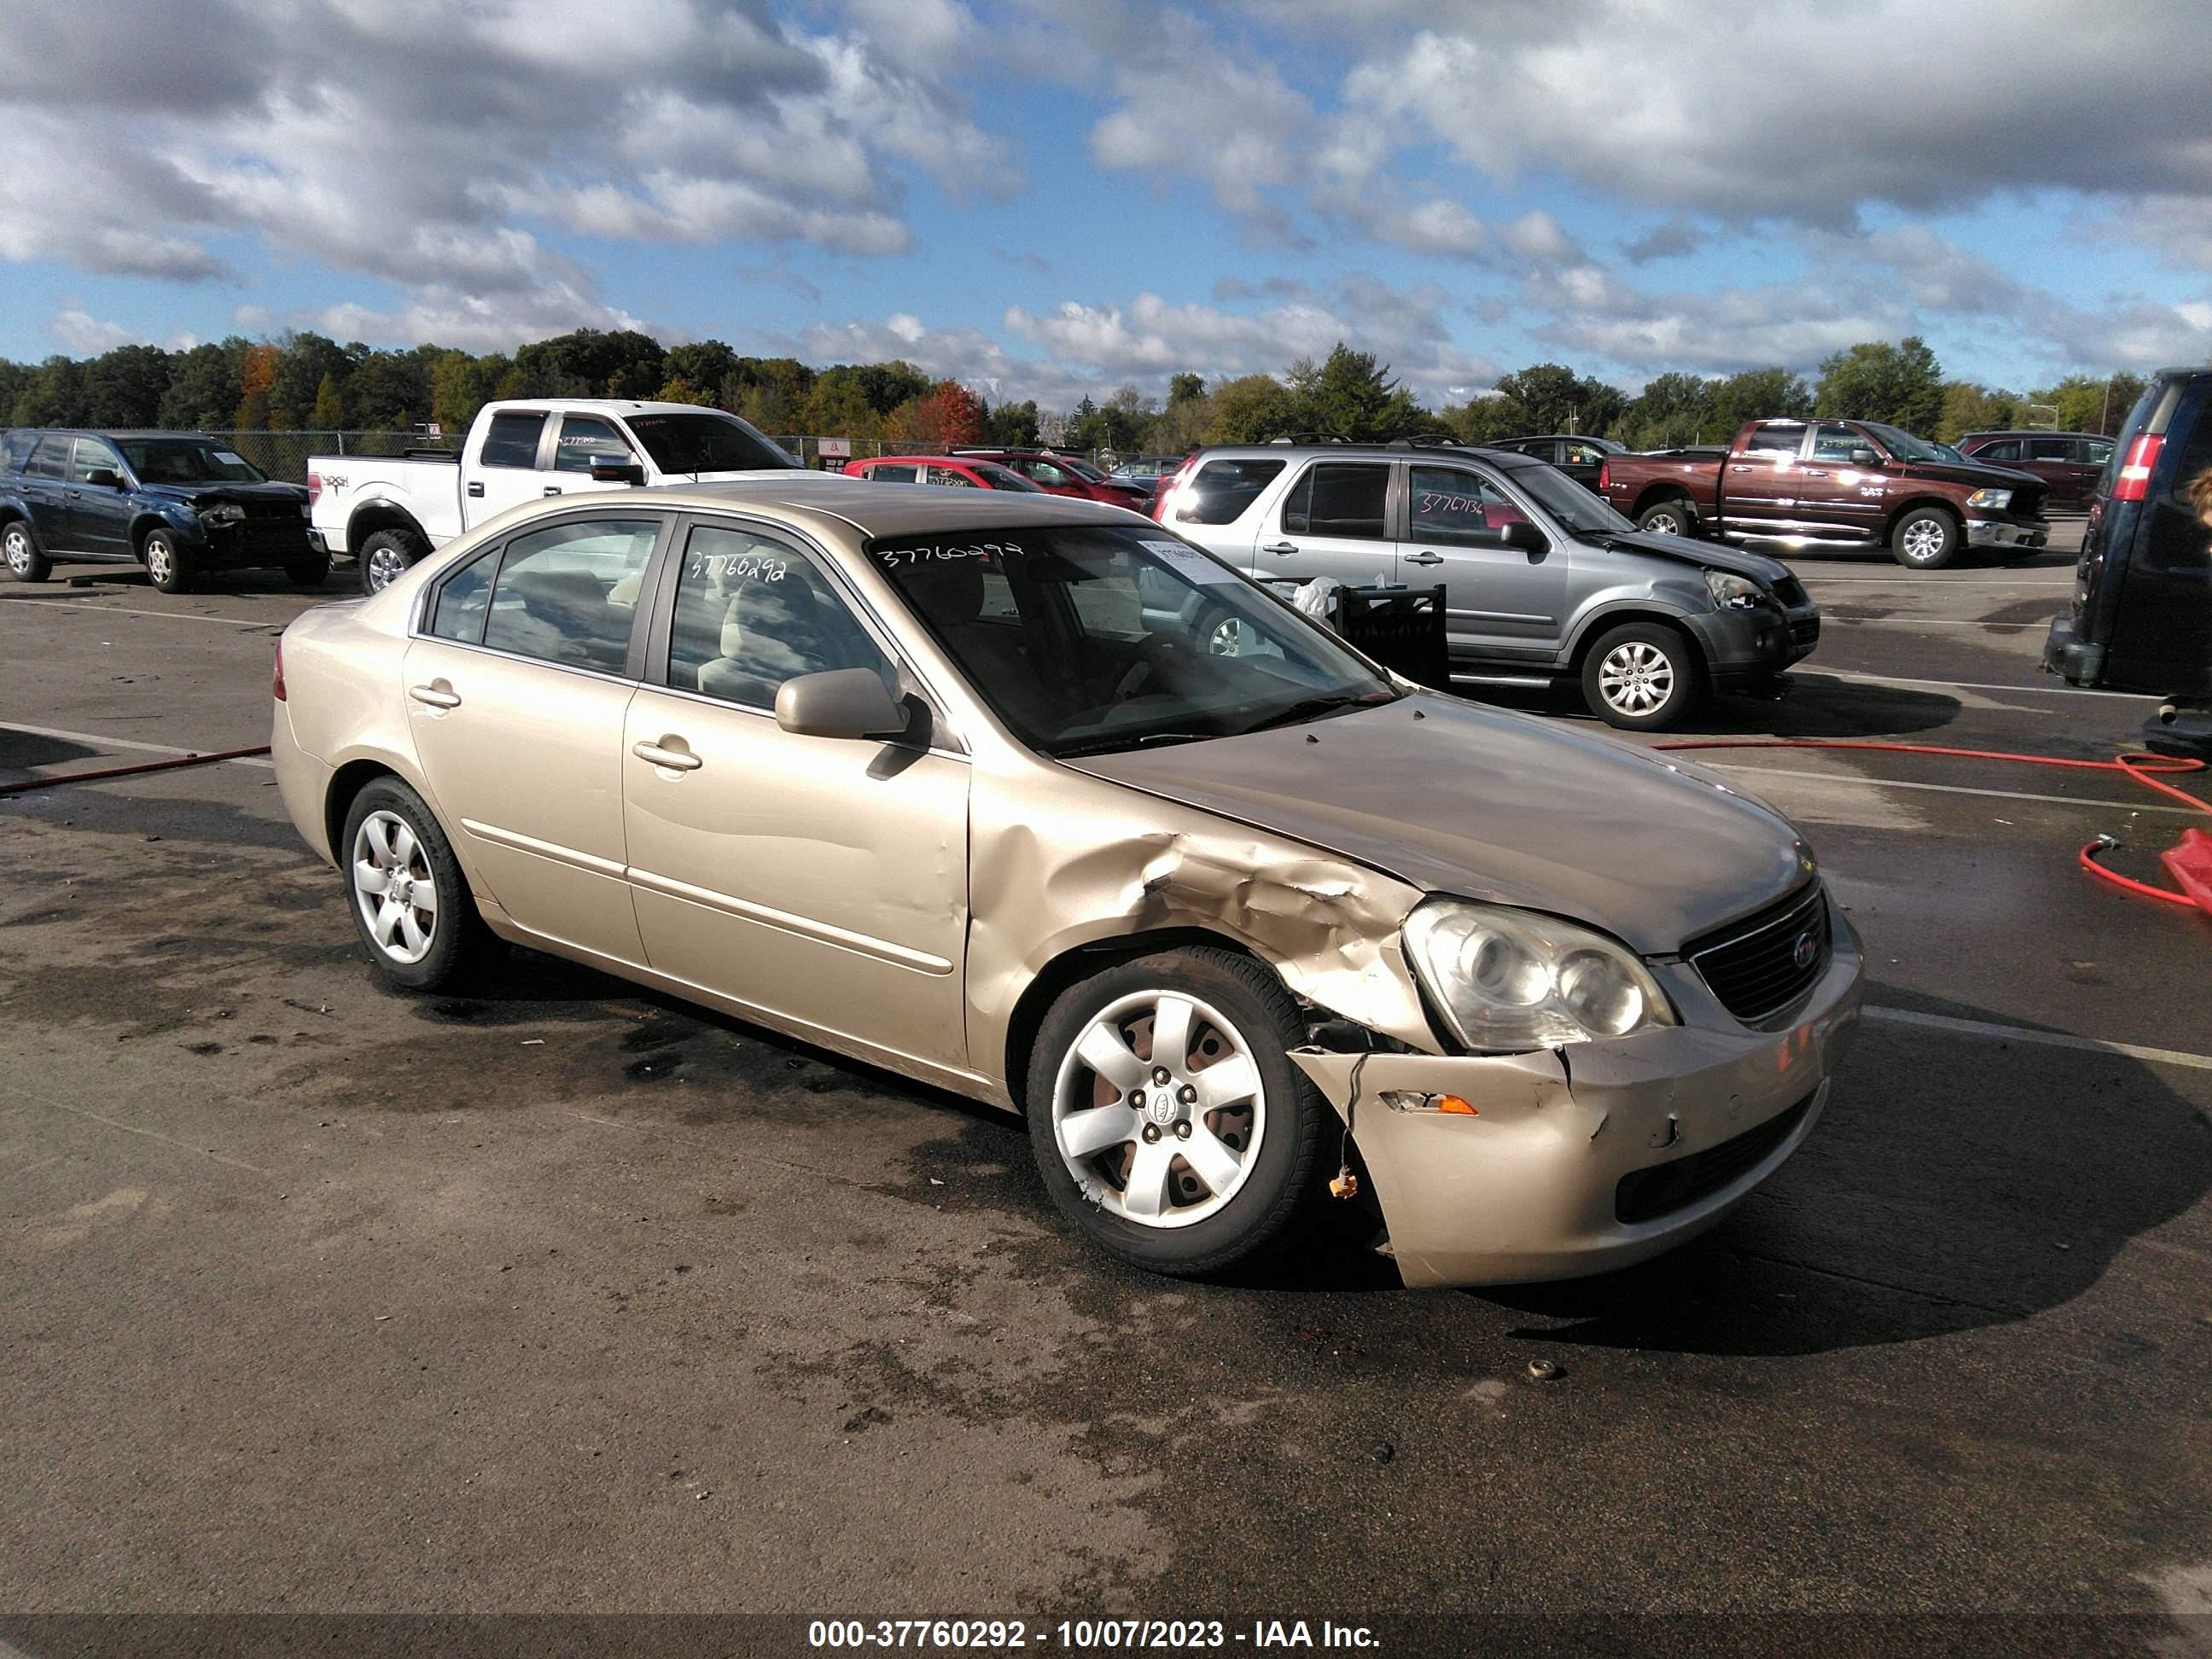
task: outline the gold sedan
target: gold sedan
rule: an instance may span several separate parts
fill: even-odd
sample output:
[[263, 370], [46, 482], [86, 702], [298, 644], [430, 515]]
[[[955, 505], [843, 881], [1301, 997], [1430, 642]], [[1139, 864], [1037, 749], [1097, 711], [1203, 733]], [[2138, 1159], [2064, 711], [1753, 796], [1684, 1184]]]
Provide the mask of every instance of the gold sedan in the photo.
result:
[[1814, 1126], [1859, 999], [1860, 952], [1788, 823], [1712, 777], [1607, 739], [1422, 690], [1390, 676], [1233, 568], [1124, 510], [1073, 500], [804, 477], [573, 497], [503, 514], [365, 600], [308, 611], [280, 642], [272, 747], [284, 800], [302, 836], [337, 869], [363, 945], [392, 984], [421, 991], [461, 982], [490, 936], [571, 958], [1026, 1115], [1043, 1178], [1062, 1212], [1106, 1250], [1160, 1272], [1209, 1273], [1282, 1246], [1364, 1174], [1409, 1284], [1563, 1277], [1640, 1260], [1711, 1224], [1784, 1162]]

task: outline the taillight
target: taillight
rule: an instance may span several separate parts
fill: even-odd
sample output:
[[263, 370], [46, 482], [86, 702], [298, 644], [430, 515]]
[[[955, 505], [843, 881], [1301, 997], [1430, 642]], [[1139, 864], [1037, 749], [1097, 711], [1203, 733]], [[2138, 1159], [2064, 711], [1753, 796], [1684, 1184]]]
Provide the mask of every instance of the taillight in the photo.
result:
[[318, 501], [322, 490], [322, 482], [319, 473], [311, 471], [307, 476], [307, 483], [311, 507]]
[[279, 702], [288, 701], [282, 654], [281, 637], [276, 647], [273, 672], [272, 690], [274, 699]]
[[2145, 434], [2133, 440], [2118, 471], [2112, 494], [2115, 501], [2139, 502], [2147, 499], [2150, 477], [2162, 450], [2163, 436]]
[[1601, 462], [1597, 478], [1598, 490], [1602, 493], [1610, 488], [1609, 459]]

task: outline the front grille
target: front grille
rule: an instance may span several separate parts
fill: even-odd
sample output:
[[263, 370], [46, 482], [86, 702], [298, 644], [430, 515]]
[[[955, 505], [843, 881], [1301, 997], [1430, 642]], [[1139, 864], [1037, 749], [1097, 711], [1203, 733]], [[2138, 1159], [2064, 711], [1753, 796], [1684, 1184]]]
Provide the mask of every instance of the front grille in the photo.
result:
[[1820, 632], [1820, 617], [1816, 614], [1812, 617], [1793, 620], [1790, 626], [1790, 635], [1793, 644], [1808, 646], [1817, 644]]
[[1809, 1095], [1765, 1122], [1709, 1149], [1626, 1175], [1616, 1185], [1615, 1218], [1625, 1224], [1648, 1221], [1688, 1206], [1729, 1187], [1762, 1162], [1790, 1137], [1809, 1111], [1815, 1096]]
[[1832, 946], [1827, 905], [1820, 883], [1815, 881], [1765, 911], [1686, 945], [1683, 952], [1729, 1013], [1747, 1024], [1759, 1022], [1794, 1005], [1810, 991], [1828, 966]]

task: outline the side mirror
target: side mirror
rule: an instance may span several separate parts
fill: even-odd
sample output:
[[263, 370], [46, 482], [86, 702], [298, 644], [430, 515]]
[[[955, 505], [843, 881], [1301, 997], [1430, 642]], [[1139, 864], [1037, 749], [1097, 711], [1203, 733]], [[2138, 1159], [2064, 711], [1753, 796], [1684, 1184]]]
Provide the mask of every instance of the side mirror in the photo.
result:
[[1861, 447], [1852, 449], [1849, 455], [1850, 462], [1855, 465], [1863, 467], [1879, 465], [1880, 459], [1878, 453], [1871, 448]]
[[890, 694], [878, 674], [865, 668], [854, 668], [809, 673], [787, 680], [778, 690], [774, 710], [780, 728], [798, 735], [838, 738], [896, 738], [906, 733], [908, 713]]
[[1524, 518], [1508, 522], [1501, 527], [1498, 533], [1502, 545], [1520, 549], [1533, 555], [1545, 552], [1548, 548], [1547, 539], [1535, 524]]
[[94, 487], [118, 489], [124, 489], [124, 482], [120, 474], [112, 469], [100, 468], [89, 471], [85, 479], [87, 484]]
[[641, 488], [646, 481], [642, 466], [624, 458], [601, 456], [592, 459], [590, 475], [593, 482], [625, 484]]

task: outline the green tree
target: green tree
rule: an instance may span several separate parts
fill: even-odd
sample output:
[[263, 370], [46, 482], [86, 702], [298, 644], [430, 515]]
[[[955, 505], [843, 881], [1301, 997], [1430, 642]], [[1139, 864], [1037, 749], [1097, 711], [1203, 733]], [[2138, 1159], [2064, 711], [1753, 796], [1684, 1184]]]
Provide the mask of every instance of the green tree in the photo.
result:
[[345, 429], [345, 413], [342, 391], [336, 374], [325, 374], [318, 387], [315, 399], [309, 419], [312, 428], [318, 431], [333, 431]]
[[170, 374], [169, 353], [150, 344], [126, 344], [109, 351], [83, 364], [82, 382], [88, 424], [111, 428], [143, 427], [155, 425]]
[[270, 420], [280, 429], [297, 429], [309, 422], [325, 379], [334, 379], [342, 389], [356, 362], [335, 341], [315, 332], [304, 331], [289, 334], [277, 342], [274, 378], [270, 389]]
[[2142, 395], [2146, 382], [2132, 374], [2121, 373], [2103, 379], [2077, 374], [2063, 379], [2057, 386], [2031, 393], [2027, 401], [2056, 406], [2058, 429], [2111, 434], [2118, 432], [2132, 406]]
[[12, 412], [12, 424], [38, 426], [82, 426], [87, 424], [88, 406], [82, 365], [64, 355], [51, 356], [32, 371]]
[[1385, 441], [1420, 429], [1431, 421], [1372, 353], [1356, 351], [1340, 341], [1320, 366], [1304, 359], [1292, 365], [1286, 376], [1297, 419], [1306, 427], [1319, 433], [1362, 441]]
[[240, 398], [240, 367], [249, 344], [243, 337], [231, 337], [220, 343], [203, 343], [171, 358], [169, 381], [158, 409], [156, 421], [161, 427], [179, 429], [205, 429], [226, 427], [233, 419]]
[[28, 366], [0, 358], [0, 423], [12, 423], [15, 403], [29, 385], [33, 372]]
[[904, 360], [893, 360], [886, 363], [858, 366], [848, 371], [855, 378], [870, 407], [879, 415], [886, 415], [902, 404], [927, 392], [933, 384], [931, 378]]
[[799, 422], [807, 435], [871, 438], [880, 434], [882, 417], [869, 402], [860, 374], [849, 367], [838, 366], [821, 373], [804, 404]]
[[531, 396], [648, 398], [668, 378], [664, 349], [649, 337], [638, 331], [582, 329], [522, 346], [515, 354], [515, 367], [521, 370]]
[[1291, 390], [1269, 374], [1251, 374], [1231, 380], [1217, 387], [1211, 396], [1212, 418], [1205, 441], [1218, 443], [1243, 443], [1261, 441], [1296, 431], [1297, 407]]
[[422, 359], [413, 352], [380, 350], [368, 352], [354, 372], [348, 387], [348, 402], [355, 422], [362, 428], [404, 431], [429, 416], [432, 404], [429, 380]]
[[1691, 374], [1670, 373], [1655, 377], [1626, 407], [1624, 417], [1626, 440], [1637, 448], [1675, 447], [1700, 442], [1712, 415], [1712, 386], [1702, 377]]
[[654, 395], [654, 400], [665, 403], [679, 403], [704, 407], [717, 407], [719, 393], [696, 386], [684, 376], [677, 374], [665, 382]]
[[994, 445], [1022, 448], [1036, 447], [1039, 439], [1039, 410], [1034, 399], [1018, 404], [1004, 403], [990, 411], [986, 422], [985, 441]]
[[1194, 373], [1180, 373], [1170, 376], [1168, 406], [1170, 410], [1187, 403], [1203, 400], [1207, 396], [1205, 381], [1201, 376]]
[[483, 404], [491, 399], [499, 378], [507, 366], [503, 357], [477, 358], [458, 349], [441, 353], [428, 368], [429, 417], [444, 433], [457, 434], [466, 431]]
[[1937, 359], [1919, 337], [1913, 335], [1893, 345], [1885, 342], [1862, 342], [1823, 360], [1814, 410], [1817, 415], [1885, 422], [1922, 435], [1936, 430], [1942, 414], [1942, 378]]
[[684, 343], [669, 349], [665, 360], [665, 374], [669, 380], [681, 380], [694, 388], [702, 388], [719, 397], [724, 381], [736, 368], [738, 360], [732, 349], [718, 338]]
[[1575, 432], [1601, 434], [1619, 422], [1628, 401], [1619, 389], [1597, 380], [1581, 378], [1565, 366], [1547, 362], [1499, 377], [1496, 390], [1520, 406], [1529, 424], [1527, 430], [1534, 433]]
[[1941, 414], [1931, 436], [1940, 442], [1953, 443], [1967, 433], [2013, 428], [2021, 417], [2020, 399], [2008, 392], [1993, 392], [1974, 382], [1954, 381], [1944, 385]]
[[1711, 387], [1711, 439], [1727, 442], [1748, 421], [1771, 418], [1802, 418], [1814, 413], [1814, 399], [1803, 381], [1786, 369], [1778, 367], [1740, 372], [1720, 381]]
[[1521, 403], [1508, 395], [1473, 398], [1466, 404], [1445, 407], [1440, 417], [1443, 424], [1463, 442], [1477, 446], [1540, 430]]

